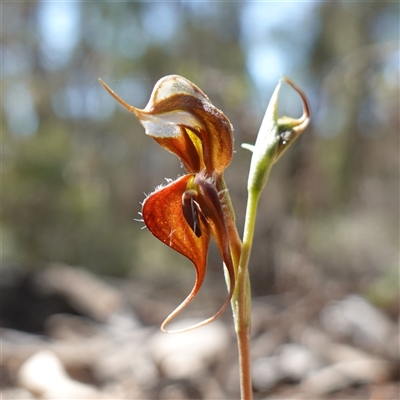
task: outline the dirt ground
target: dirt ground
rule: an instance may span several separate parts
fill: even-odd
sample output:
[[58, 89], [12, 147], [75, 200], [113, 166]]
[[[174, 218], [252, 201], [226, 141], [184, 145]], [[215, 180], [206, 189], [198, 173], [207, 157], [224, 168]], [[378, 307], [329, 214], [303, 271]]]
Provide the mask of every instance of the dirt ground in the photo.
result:
[[[53, 265], [42, 271], [28, 274], [4, 271], [2, 281], [2, 326], [1, 399], [235, 399], [239, 399], [237, 352], [231, 319], [224, 316], [210, 325], [184, 334], [166, 334], [159, 331], [159, 324], [174, 307], [171, 297], [163, 298], [152, 287], [129, 280], [99, 277], [85, 270], [64, 265]], [[398, 305], [384, 311], [375, 307], [364, 297], [348, 289], [343, 284], [316, 279], [311, 288], [253, 299], [252, 336], [252, 368], [255, 399], [348, 399], [393, 400], [400, 399]], [[183, 326], [191, 324], [197, 317], [180, 319], [176, 324]]]

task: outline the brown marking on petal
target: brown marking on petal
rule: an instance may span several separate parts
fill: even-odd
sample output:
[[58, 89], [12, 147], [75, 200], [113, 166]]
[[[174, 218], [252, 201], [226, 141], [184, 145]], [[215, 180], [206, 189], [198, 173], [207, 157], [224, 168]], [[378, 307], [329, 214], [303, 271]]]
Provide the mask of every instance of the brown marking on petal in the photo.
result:
[[202, 100], [210, 101], [209, 100], [208, 96], [200, 89], [195, 85], [188, 80], [178, 75], [171, 75], [161, 78], [155, 85], [153, 91], [151, 95], [151, 102], [154, 103], [161, 101], [172, 94], [182, 94], [194, 96]]
[[204, 168], [204, 164], [203, 164], [195, 145], [190, 137], [187, 132], [185, 128], [182, 127], [181, 130], [182, 134], [178, 137], [153, 137], [154, 140], [167, 150], [174, 154], [178, 156], [186, 170], [190, 173], [197, 172]]
[[[101, 83], [116, 100], [136, 116], [145, 127], [147, 134], [151, 136], [161, 145], [178, 156], [190, 173], [199, 172], [204, 168], [209, 172], [221, 175], [226, 167], [230, 164], [233, 154], [233, 128], [227, 117], [211, 103], [208, 97], [193, 83], [182, 77], [174, 75], [163, 78], [156, 83], [147, 106], [142, 110], [131, 106], [122, 99], [100, 79]], [[201, 140], [202, 150], [200, 153], [198, 144], [189, 142], [193, 137], [186, 132], [187, 128]], [[146, 128], [146, 124], [152, 126], [159, 124], [162, 129], [156, 134]], [[169, 134], [172, 126], [180, 126], [181, 130], [174, 131], [173, 135]]]
[[187, 112], [193, 115], [198, 122], [197, 126], [192, 126], [182, 125], [190, 129], [200, 138], [202, 145], [205, 169], [210, 172], [215, 172], [220, 175], [230, 163], [233, 155], [233, 129], [227, 117], [209, 102], [202, 101], [196, 97], [180, 94], [166, 98], [158, 103], [151, 104], [148, 112], [153, 115], [167, 113], [175, 110], [179, 110]]

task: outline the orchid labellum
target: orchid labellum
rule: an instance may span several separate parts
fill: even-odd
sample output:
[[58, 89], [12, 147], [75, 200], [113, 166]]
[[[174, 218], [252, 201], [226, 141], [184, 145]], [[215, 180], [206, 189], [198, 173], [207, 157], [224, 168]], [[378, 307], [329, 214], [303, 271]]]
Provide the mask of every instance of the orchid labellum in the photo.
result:
[[192, 329], [215, 320], [227, 307], [232, 297], [235, 286], [235, 273], [231, 255], [230, 226], [233, 217], [230, 213], [225, 194], [225, 185], [223, 181], [223, 172], [230, 163], [233, 155], [233, 136], [232, 127], [226, 116], [212, 104], [207, 96], [195, 85], [183, 77], [172, 75], [163, 78], [157, 82], [145, 109], [138, 109], [129, 105], [118, 96], [102, 80], [101, 82], [111, 95], [136, 116], [144, 127], [147, 134], [167, 150], [177, 155], [188, 173], [156, 190], [145, 199], [142, 210], [143, 220], [150, 232], [160, 240], [192, 261], [196, 270], [196, 279], [193, 289], [187, 297], [166, 319], [161, 326], [162, 330], [193, 298], [198, 292], [205, 277], [210, 236], [214, 239], [218, 247], [229, 277], [229, 289], [227, 298], [219, 311], [214, 316], [184, 330]]

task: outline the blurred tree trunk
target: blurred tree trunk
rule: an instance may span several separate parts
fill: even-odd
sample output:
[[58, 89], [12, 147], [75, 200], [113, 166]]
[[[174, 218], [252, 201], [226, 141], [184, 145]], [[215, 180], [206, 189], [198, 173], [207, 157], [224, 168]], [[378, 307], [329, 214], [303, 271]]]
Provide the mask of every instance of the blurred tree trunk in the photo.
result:
[[[328, 105], [326, 115], [322, 116], [323, 120], [317, 122], [319, 129], [326, 130], [332, 134], [332, 138], [321, 143], [315, 156], [321, 161], [317, 164], [325, 165], [326, 178], [330, 181], [328, 186], [332, 187], [329, 203], [334, 206], [347, 202], [357, 190], [357, 180], [362, 174], [363, 158], [370, 155], [365, 151], [366, 141], [361, 134], [359, 121], [363, 104], [368, 94], [368, 73], [371, 67], [371, 60], [365, 53], [372, 42], [371, 37], [371, 29], [378, 13], [387, 5], [377, 2], [367, 5], [360, 3], [343, 3], [339, 5], [334, 2], [321, 3], [320, 10], [321, 23], [324, 27], [315, 45], [311, 66], [313, 73], [317, 80], [322, 82], [320, 100]], [[325, 126], [332, 123], [337, 126]], [[324, 162], [325, 156], [330, 162]], [[322, 136], [326, 136], [323, 132], [319, 132]]]

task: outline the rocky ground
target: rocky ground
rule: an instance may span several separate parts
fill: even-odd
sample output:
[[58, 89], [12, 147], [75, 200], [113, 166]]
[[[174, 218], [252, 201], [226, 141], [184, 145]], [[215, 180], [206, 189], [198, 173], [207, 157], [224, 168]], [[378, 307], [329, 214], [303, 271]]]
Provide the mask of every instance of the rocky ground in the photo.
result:
[[[159, 324], [176, 304], [154, 297], [151, 290], [131, 281], [100, 278], [84, 270], [63, 265], [54, 265], [42, 271], [28, 274], [2, 273], [2, 316], [1, 399], [8, 399], [239, 399], [236, 344], [231, 321], [224, 317], [203, 328], [182, 334], [166, 334], [159, 331]], [[253, 300], [252, 348], [253, 387], [256, 399], [350, 399], [393, 400], [400, 399], [398, 306], [388, 314], [374, 307], [363, 297], [345, 289], [330, 291], [322, 280], [311, 290], [278, 294]], [[177, 324], [188, 326], [194, 320], [182, 319]]]

